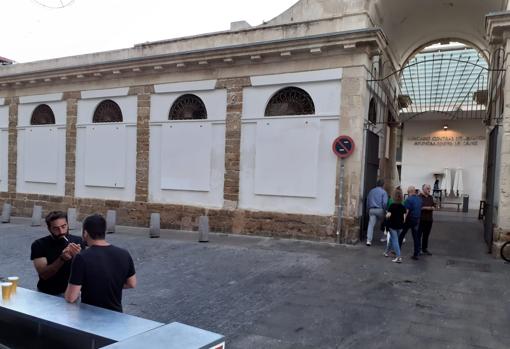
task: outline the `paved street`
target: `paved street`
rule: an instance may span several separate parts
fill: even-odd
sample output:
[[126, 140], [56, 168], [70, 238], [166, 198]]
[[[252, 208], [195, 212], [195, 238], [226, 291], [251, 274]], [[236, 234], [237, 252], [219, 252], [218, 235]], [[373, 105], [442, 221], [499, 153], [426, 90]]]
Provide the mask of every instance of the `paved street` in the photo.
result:
[[[163, 232], [160, 239], [148, 239], [148, 233], [139, 229], [121, 227], [116, 234], [107, 236], [111, 242], [128, 250], [133, 254], [140, 287], [124, 292], [125, 312], [161, 322], [177, 321], [224, 334], [228, 339], [227, 348], [504, 348], [510, 348], [510, 265], [485, 254], [480, 223], [470, 217], [458, 219], [456, 214], [441, 214], [434, 224], [430, 249], [434, 255], [414, 262], [409, 258], [412, 242], [410, 234], [404, 248], [404, 263], [398, 266], [382, 256], [383, 246], [339, 246], [330, 244], [222, 235], [212, 235], [208, 244], [195, 243], [196, 233]], [[21, 276], [21, 286], [35, 289], [36, 275], [29, 260], [30, 245], [33, 240], [46, 234], [44, 227], [30, 228], [28, 220], [19, 220], [0, 226], [0, 275], [15, 274]]]

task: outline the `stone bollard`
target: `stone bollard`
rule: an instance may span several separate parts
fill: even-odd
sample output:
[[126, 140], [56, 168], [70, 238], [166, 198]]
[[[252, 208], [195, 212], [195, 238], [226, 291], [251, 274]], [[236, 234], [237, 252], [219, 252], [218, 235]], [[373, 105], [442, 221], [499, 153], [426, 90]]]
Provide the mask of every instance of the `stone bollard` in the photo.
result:
[[77, 212], [76, 208], [68, 208], [67, 215], [68, 224], [69, 230], [76, 230], [77, 228]]
[[12, 205], [8, 203], [4, 203], [2, 211], [2, 223], [9, 223], [10, 221], [12, 209]]
[[42, 206], [36, 205], [34, 205], [33, 210], [31, 226], [39, 226], [41, 225], [42, 213]]
[[106, 224], [107, 226], [106, 233], [109, 234], [115, 233], [116, 225], [116, 211], [114, 210], [109, 210], [107, 211], [106, 220]]
[[201, 242], [208, 242], [209, 227], [209, 223], [208, 216], [200, 216], [199, 219], [199, 237], [198, 241]]
[[150, 238], [159, 238], [160, 236], [160, 214], [158, 213], [151, 213], [150, 220], [150, 225], [149, 234]]

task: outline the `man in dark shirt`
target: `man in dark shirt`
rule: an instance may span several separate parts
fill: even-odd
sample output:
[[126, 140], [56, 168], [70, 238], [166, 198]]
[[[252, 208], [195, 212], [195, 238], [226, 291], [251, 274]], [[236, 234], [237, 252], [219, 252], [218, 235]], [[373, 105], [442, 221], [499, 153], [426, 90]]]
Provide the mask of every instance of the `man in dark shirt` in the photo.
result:
[[106, 221], [101, 215], [95, 214], [86, 218], [83, 223], [83, 238], [89, 247], [75, 257], [71, 269], [71, 275], [69, 279], [69, 284], [65, 293], [65, 299], [73, 304], [78, 298], [81, 292], [81, 302], [88, 304], [112, 310], [122, 312], [122, 288], [136, 288], [136, 278], [133, 260], [127, 251], [109, 244], [105, 239]]
[[428, 249], [428, 242], [433, 222], [433, 213], [435, 206], [433, 196], [430, 195], [431, 189], [430, 185], [424, 184], [422, 187], [422, 194], [420, 195], [422, 202], [422, 209], [419, 227], [420, 233], [422, 237], [422, 241], [421, 248], [423, 254], [428, 255], [432, 255]]
[[421, 214], [421, 209], [422, 205], [421, 200], [417, 195], [416, 197], [416, 191], [414, 186], [410, 186], [408, 189], [408, 197], [406, 200], [404, 205], [407, 211], [406, 220], [404, 227], [401, 234], [399, 236], [399, 246], [401, 247], [404, 238], [408, 230], [411, 228], [413, 237], [414, 245], [414, 251], [412, 259], [417, 260], [420, 253], [421, 247], [421, 237], [419, 234], [419, 225]]
[[36, 288], [41, 292], [53, 295], [63, 294], [66, 289], [70, 273], [71, 261], [75, 255], [77, 255], [84, 246], [81, 238], [69, 234], [67, 218], [66, 213], [59, 211], [52, 211], [46, 217], [46, 222], [50, 235], [39, 239], [33, 242], [31, 246], [31, 259], [39, 276], [39, 280]]

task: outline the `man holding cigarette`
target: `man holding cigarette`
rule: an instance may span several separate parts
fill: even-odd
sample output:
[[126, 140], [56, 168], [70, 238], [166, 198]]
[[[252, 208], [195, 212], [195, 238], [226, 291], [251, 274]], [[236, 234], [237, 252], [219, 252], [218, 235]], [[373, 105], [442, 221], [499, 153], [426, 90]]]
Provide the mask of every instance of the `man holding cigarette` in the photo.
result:
[[66, 213], [59, 211], [52, 211], [45, 218], [50, 235], [36, 240], [32, 243], [31, 250], [31, 259], [39, 276], [39, 280], [37, 286], [38, 291], [53, 295], [61, 295], [65, 292], [70, 274], [71, 264], [72, 259], [85, 247], [82, 238], [75, 236], [69, 234], [68, 222]]

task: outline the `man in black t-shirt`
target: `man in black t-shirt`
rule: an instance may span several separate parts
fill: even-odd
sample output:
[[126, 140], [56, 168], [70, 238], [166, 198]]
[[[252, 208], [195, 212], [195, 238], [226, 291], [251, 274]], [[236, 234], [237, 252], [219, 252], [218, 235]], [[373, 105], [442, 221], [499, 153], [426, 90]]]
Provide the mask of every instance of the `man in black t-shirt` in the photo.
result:
[[33, 242], [31, 246], [31, 259], [39, 276], [39, 280], [36, 288], [41, 292], [53, 295], [63, 294], [66, 289], [70, 273], [71, 262], [74, 256], [76, 256], [84, 246], [81, 238], [69, 234], [67, 218], [66, 213], [59, 211], [52, 211], [45, 218], [50, 235], [39, 239]]
[[106, 221], [101, 215], [95, 214], [86, 218], [83, 223], [83, 238], [87, 243], [88, 248], [76, 256], [72, 264], [68, 287], [65, 293], [65, 299], [73, 304], [78, 298], [81, 291], [81, 302], [115, 311], [122, 312], [122, 288], [136, 288], [136, 278], [133, 260], [127, 251], [109, 244], [105, 239]]

